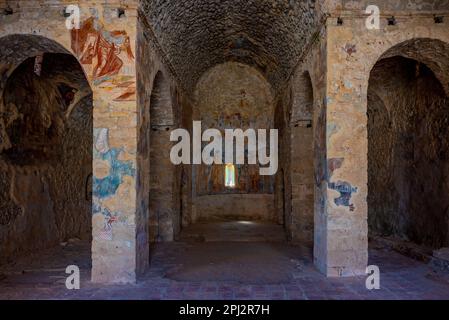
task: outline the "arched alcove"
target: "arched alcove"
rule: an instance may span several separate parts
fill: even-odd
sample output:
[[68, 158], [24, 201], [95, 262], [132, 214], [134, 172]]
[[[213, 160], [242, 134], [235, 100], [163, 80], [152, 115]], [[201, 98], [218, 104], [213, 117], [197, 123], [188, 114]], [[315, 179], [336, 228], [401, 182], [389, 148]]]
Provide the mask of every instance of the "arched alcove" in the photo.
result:
[[170, 126], [174, 124], [172, 101], [171, 96], [170, 87], [170, 83], [161, 71], [156, 74], [154, 81], [150, 99], [150, 121], [152, 128], [162, 127], [165, 126]]
[[149, 228], [150, 241], [154, 242], [167, 241], [172, 241], [180, 230], [180, 223], [178, 199], [179, 195], [175, 190], [176, 167], [170, 162], [170, 151], [172, 144], [170, 141], [170, 134], [174, 127], [172, 100], [169, 81], [160, 70], [156, 75], [153, 84], [150, 100], [150, 135], [149, 139], [150, 151], [150, 183]]
[[[222, 142], [225, 146], [225, 129], [240, 129], [244, 131], [249, 130], [266, 129], [269, 135], [271, 129], [275, 129], [274, 119], [275, 107], [270, 84], [258, 70], [245, 64], [234, 62], [228, 62], [216, 66], [207, 71], [201, 78], [195, 90], [195, 106], [193, 110], [193, 119], [197, 121], [201, 120], [202, 130], [213, 129], [219, 130], [222, 136]], [[244, 164], [236, 164], [236, 151], [234, 150], [235, 183], [233, 187], [226, 186], [226, 169], [225, 152], [223, 148], [221, 164], [201, 164], [192, 166], [194, 181], [192, 186], [194, 191], [192, 222], [238, 221], [242, 220], [278, 222], [274, 198], [275, 175], [260, 175], [260, 164], [248, 164], [248, 139], [245, 137]], [[203, 147], [208, 143], [204, 142]]]
[[73, 238], [84, 240], [91, 240], [91, 218], [92, 200], [90, 196], [90, 189], [86, 182], [92, 174], [92, 120], [92, 92], [83, 70], [76, 58], [60, 45], [52, 40], [40, 36], [24, 35], [12, 35], [0, 39], [0, 43], [12, 50], [4, 50], [4, 55], [0, 57], [1, 68], [5, 70], [6, 79], [1, 83], [0, 110], [0, 196], [0, 248], [2, 252], [0, 263], [11, 261], [25, 254], [48, 248]]
[[292, 235], [293, 239], [310, 245], [313, 241], [314, 219], [314, 159], [313, 120], [313, 112], [314, 98], [312, 82], [309, 72], [305, 71], [298, 78], [293, 89], [294, 101], [290, 125], [291, 129], [291, 173], [292, 195]]
[[449, 185], [449, 144], [448, 139], [449, 101], [445, 88], [449, 79], [449, 62], [448, 45], [437, 40], [423, 39], [414, 39], [398, 45], [387, 51], [375, 65], [371, 71], [369, 82], [368, 95], [368, 211], [369, 232], [371, 237], [379, 236], [408, 241], [435, 249], [449, 245], [448, 231]]

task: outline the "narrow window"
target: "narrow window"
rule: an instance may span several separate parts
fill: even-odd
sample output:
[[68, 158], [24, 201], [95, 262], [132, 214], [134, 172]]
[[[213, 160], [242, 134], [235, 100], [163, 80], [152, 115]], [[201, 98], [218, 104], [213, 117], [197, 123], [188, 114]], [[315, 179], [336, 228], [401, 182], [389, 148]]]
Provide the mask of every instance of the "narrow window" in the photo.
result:
[[233, 164], [227, 164], [225, 168], [225, 186], [229, 188], [234, 188], [235, 186], [235, 168]]

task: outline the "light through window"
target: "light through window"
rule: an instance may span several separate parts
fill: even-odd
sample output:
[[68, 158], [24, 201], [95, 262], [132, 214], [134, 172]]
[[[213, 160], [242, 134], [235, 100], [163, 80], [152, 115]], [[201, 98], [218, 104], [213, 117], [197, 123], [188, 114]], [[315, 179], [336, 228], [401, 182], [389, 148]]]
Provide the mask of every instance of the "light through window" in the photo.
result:
[[225, 186], [229, 188], [234, 188], [235, 186], [235, 166], [232, 164], [227, 164], [225, 168]]

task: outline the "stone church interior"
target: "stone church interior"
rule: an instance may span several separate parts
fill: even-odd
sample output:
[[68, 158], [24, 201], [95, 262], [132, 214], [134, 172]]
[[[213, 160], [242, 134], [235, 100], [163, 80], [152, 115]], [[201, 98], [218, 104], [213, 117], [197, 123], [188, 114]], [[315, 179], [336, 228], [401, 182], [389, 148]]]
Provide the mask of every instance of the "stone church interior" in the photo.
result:
[[[227, 300], [240, 299], [300, 300], [330, 299], [449, 299], [449, 5], [446, 1], [252, 0], [184, 0], [74, 1], [0, 0], [0, 299], [187, 299]], [[262, 163], [227, 163], [223, 152], [215, 163], [172, 163], [171, 152], [178, 142], [171, 138], [174, 131], [183, 128], [194, 141], [194, 123], [201, 121], [201, 130], [214, 129], [224, 136], [229, 129], [277, 131], [276, 174], [261, 175]], [[79, 274], [78, 287], [73, 290], [67, 282], [69, 266]], [[244, 160], [250, 159], [250, 137], [245, 137]], [[370, 288], [366, 278], [379, 272], [380, 288], [374, 279]], [[210, 141], [201, 136], [199, 149], [204, 150]], [[230, 153], [237, 159], [237, 148]]]

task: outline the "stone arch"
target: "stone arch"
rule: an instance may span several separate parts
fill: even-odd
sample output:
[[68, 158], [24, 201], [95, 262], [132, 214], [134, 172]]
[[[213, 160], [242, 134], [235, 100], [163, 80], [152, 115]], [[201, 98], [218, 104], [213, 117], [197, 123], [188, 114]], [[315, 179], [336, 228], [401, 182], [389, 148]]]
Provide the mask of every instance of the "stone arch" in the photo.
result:
[[165, 74], [161, 71], [158, 71], [154, 79], [150, 99], [150, 105], [149, 109], [150, 115], [150, 189], [149, 216], [149, 229], [150, 241], [155, 242], [168, 241], [172, 241], [180, 230], [179, 216], [179, 206], [176, 200], [179, 195], [175, 192], [176, 176], [176, 169], [170, 160], [170, 151], [172, 144], [170, 141], [170, 133], [174, 129], [175, 121], [173, 114], [173, 102], [171, 94], [171, 87], [170, 82]]
[[0, 240], [3, 260], [32, 251], [43, 249], [72, 238], [91, 240], [91, 214], [92, 202], [90, 197], [86, 197], [86, 181], [92, 173], [93, 98], [92, 91], [83, 69], [76, 58], [61, 45], [53, 40], [38, 35], [8, 35], [0, 39], [3, 53], [0, 57], [0, 139], [1, 204], [0, 213], [9, 217], [0, 226]]
[[302, 242], [309, 244], [313, 243], [314, 217], [314, 177], [315, 171], [314, 162], [315, 152], [313, 136], [314, 126], [313, 127], [314, 109], [314, 91], [311, 77], [308, 71], [304, 70], [299, 76], [292, 89], [294, 93], [294, 105], [290, 122], [291, 134], [291, 173], [292, 195], [292, 218], [293, 238]]
[[[3, 93], [0, 108], [2, 115], [2, 131], [3, 143], [0, 148], [3, 152], [1, 158], [5, 161], [16, 164], [28, 164], [32, 165], [39, 161], [59, 160], [62, 151], [57, 147], [62, 147], [63, 132], [72, 119], [91, 121], [87, 116], [91, 116], [92, 110], [78, 110], [77, 107], [81, 104], [86, 103], [86, 99], [92, 101], [92, 92], [79, 64], [75, 57], [70, 54], [62, 53], [44, 53], [41, 57], [42, 61], [39, 74], [35, 70], [37, 62], [39, 56], [27, 58], [13, 71], [5, 83], [5, 89]], [[79, 125], [83, 125], [80, 121]]]
[[[70, 66], [78, 71], [73, 73], [70, 80], [78, 82], [80, 86], [76, 88], [77, 92], [73, 98], [73, 103], [69, 106], [65, 113], [65, 118], [69, 118], [74, 106], [87, 96], [92, 94], [91, 86], [83, 68], [69, 50], [55, 40], [40, 35], [22, 34], [10, 34], [0, 38], [0, 45], [3, 49], [3, 54], [0, 55], [0, 76], [0, 114], [8, 113], [4, 100], [5, 96], [4, 91], [7, 84], [12, 74], [25, 62], [40, 56], [44, 57], [46, 54], [55, 57], [65, 57], [69, 59]], [[4, 120], [0, 119], [0, 151], [4, 150], [4, 146], [10, 143], [5, 130]], [[61, 90], [67, 92], [70, 86], [67, 86], [67, 79], [64, 81], [60, 81]], [[43, 59], [43, 63], [48, 60]]]
[[309, 71], [305, 70], [300, 76], [297, 85], [295, 89], [296, 104], [298, 107], [293, 117], [293, 121], [302, 120], [313, 120], [314, 91], [312, 81]]
[[[278, 121], [274, 117], [276, 104], [272, 87], [263, 74], [253, 66], [238, 62], [231, 61], [216, 65], [205, 72], [197, 83], [194, 94], [193, 120], [201, 120], [202, 130], [212, 128], [219, 130], [224, 138], [226, 129], [241, 129], [245, 131], [249, 129], [269, 129], [277, 128], [277, 122], [281, 125], [282, 110], [278, 115]], [[265, 175], [260, 175], [258, 163], [249, 165], [246, 159], [244, 164], [235, 164], [236, 176], [236, 184], [234, 188], [227, 188], [224, 183], [225, 171], [225, 152], [222, 152], [222, 164], [207, 165], [203, 164], [192, 167], [192, 222], [203, 222], [241, 220], [258, 220], [273, 223], [278, 222], [275, 207], [275, 199], [274, 192], [275, 176]], [[276, 105], [282, 107], [283, 101]], [[247, 160], [248, 148], [245, 156]]]
[[443, 87], [447, 95], [449, 95], [449, 43], [438, 39], [424, 38], [413, 38], [394, 45], [383, 53], [378, 60], [390, 58], [396, 56], [400, 56], [418, 61], [428, 66], [432, 71]]
[[[72, 55], [72, 52], [63, 45], [52, 39], [41, 35], [21, 34], [10, 34], [0, 38], [0, 45], [5, 53], [1, 55], [2, 62], [0, 66], [0, 73], [1, 77], [0, 82], [0, 93], [3, 91], [6, 79], [10, 76], [17, 66], [18, 66], [27, 59], [45, 53], [53, 53], [68, 54]], [[86, 76], [86, 79], [91, 86], [89, 80]], [[84, 75], [86, 71], [82, 68]]]
[[[369, 77], [370, 73], [379, 60], [395, 56], [400, 56], [418, 61], [427, 65], [434, 73], [436, 77], [441, 83], [447, 94], [449, 89], [449, 80], [447, 75], [449, 68], [447, 61], [449, 46], [449, 38], [445, 35], [429, 35], [419, 29], [412, 33], [400, 33], [395, 37], [391, 37], [389, 42], [383, 42], [374, 50], [370, 52], [365, 52], [365, 56], [367, 61], [367, 69], [366, 79], [362, 89], [367, 90]], [[438, 64], [433, 61], [443, 61], [443, 64]]]
[[417, 38], [407, 40], [393, 46], [380, 55], [370, 72], [367, 91], [368, 137], [368, 212], [369, 232], [371, 237], [388, 236], [435, 248], [449, 245], [448, 214], [449, 200], [447, 187], [449, 148], [446, 137], [449, 133], [445, 124], [449, 119], [449, 100], [448, 96], [449, 72], [449, 44], [437, 39]]
[[174, 124], [173, 111], [172, 101], [170, 89], [170, 83], [165, 76], [162, 71], [158, 71], [154, 79], [153, 84], [153, 89], [151, 93], [150, 102], [150, 122], [152, 127], [163, 126], [170, 126]]

